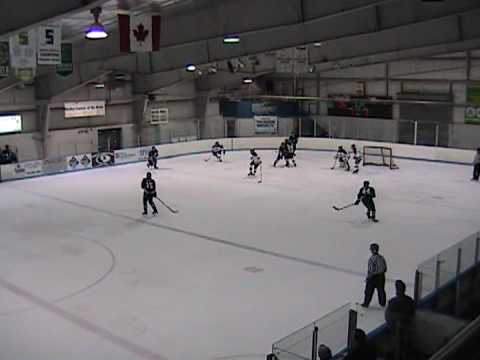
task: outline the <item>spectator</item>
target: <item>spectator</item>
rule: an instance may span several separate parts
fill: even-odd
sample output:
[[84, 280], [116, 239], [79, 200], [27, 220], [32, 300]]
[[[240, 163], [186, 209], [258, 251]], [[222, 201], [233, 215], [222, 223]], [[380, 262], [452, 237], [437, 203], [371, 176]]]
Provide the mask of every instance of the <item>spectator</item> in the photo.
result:
[[5, 149], [2, 152], [2, 162], [6, 164], [17, 162], [17, 158], [15, 153], [11, 151], [9, 145], [5, 145]]
[[375, 347], [368, 342], [368, 339], [364, 331], [360, 329], [356, 329], [354, 333], [353, 345], [351, 351], [343, 360], [377, 360], [377, 353]]
[[324, 344], [321, 344], [318, 348], [318, 356], [319, 360], [331, 360], [332, 358], [332, 353], [330, 348]]
[[379, 254], [379, 244], [370, 244], [370, 250], [372, 254], [368, 262], [368, 271], [366, 281], [364, 302], [360, 305], [365, 308], [368, 308], [372, 299], [375, 290], [376, 288], [378, 295], [379, 303], [383, 308], [386, 304], [385, 281], [385, 274], [387, 270], [387, 265], [385, 260], [383, 256]]
[[410, 331], [411, 320], [413, 319], [415, 312], [415, 304], [412, 298], [405, 294], [406, 290], [406, 286], [404, 282], [400, 280], [395, 281], [396, 296], [389, 300], [385, 315], [388, 329], [392, 332], [395, 345], [395, 358], [398, 359], [406, 358], [409, 348], [408, 335]]
[[479, 181], [480, 173], [480, 148], [478, 148], [473, 162], [474, 169], [472, 181]]

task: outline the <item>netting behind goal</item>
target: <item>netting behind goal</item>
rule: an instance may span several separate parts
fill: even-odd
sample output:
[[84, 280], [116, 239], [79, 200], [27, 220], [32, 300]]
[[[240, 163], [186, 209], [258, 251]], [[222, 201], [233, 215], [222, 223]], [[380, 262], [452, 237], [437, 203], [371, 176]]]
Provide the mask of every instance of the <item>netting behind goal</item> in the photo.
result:
[[393, 158], [392, 150], [390, 147], [376, 146], [364, 146], [363, 151], [363, 166], [371, 165], [382, 166], [386, 166], [391, 169], [395, 169], [396, 167], [394, 163]]

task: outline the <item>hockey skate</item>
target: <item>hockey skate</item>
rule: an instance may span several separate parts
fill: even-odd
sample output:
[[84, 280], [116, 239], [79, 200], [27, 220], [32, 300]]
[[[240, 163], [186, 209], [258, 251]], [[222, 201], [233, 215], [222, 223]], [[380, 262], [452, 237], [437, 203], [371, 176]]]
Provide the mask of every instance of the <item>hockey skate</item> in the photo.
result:
[[145, 211], [141, 214], [145, 216], [146, 215], [148, 215], [148, 212]]

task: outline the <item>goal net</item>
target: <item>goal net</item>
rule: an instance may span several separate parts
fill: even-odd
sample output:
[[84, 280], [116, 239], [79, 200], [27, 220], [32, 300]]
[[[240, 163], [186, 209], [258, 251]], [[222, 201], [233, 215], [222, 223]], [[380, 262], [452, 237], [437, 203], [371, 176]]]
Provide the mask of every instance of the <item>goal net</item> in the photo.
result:
[[363, 165], [365, 166], [369, 165], [382, 166], [386, 166], [392, 169], [398, 169], [393, 160], [392, 150], [390, 147], [376, 146], [363, 146]]

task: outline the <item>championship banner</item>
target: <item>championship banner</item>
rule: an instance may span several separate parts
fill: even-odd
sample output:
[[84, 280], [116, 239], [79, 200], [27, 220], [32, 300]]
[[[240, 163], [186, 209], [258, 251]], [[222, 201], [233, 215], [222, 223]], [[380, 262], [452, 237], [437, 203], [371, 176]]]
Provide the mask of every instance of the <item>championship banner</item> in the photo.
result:
[[9, 76], [9, 62], [10, 64], [9, 55], [9, 46], [8, 42], [0, 42], [0, 78]]
[[114, 165], [115, 161], [115, 156], [113, 152], [95, 152], [97, 153], [92, 153], [92, 165], [94, 168], [98, 167], [102, 167]]
[[65, 118], [91, 117], [101, 116], [105, 116], [106, 112], [106, 105], [105, 101], [86, 101], [84, 102], [67, 102], [64, 104], [65, 112]]
[[10, 61], [11, 67], [18, 68], [36, 68], [37, 64], [37, 58], [36, 60], [37, 51], [36, 30], [31, 30], [27, 32], [22, 32], [14, 36], [9, 38]]
[[277, 133], [277, 129], [278, 119], [276, 116], [254, 116], [255, 126], [255, 133], [260, 134], [275, 134]]
[[57, 65], [56, 68], [56, 72], [59, 76], [63, 77], [67, 77], [73, 74], [73, 44], [71, 43], [62, 43], [61, 46], [61, 64]]
[[61, 49], [62, 45], [61, 41], [62, 37], [61, 26], [40, 26], [38, 29], [37, 40], [38, 64], [45, 65], [54, 65], [61, 64]]
[[37, 160], [35, 161], [31, 161], [13, 164], [3, 165], [1, 167], [1, 176], [2, 180], [7, 180], [20, 179], [34, 176], [38, 176], [43, 174], [43, 160]]
[[480, 125], [480, 87], [467, 86], [467, 103], [474, 105], [465, 108], [465, 124], [475, 124]]
[[78, 155], [68, 156], [66, 159], [67, 167], [67, 171], [71, 171], [88, 169], [92, 168], [92, 155], [90, 154], [76, 154]]

